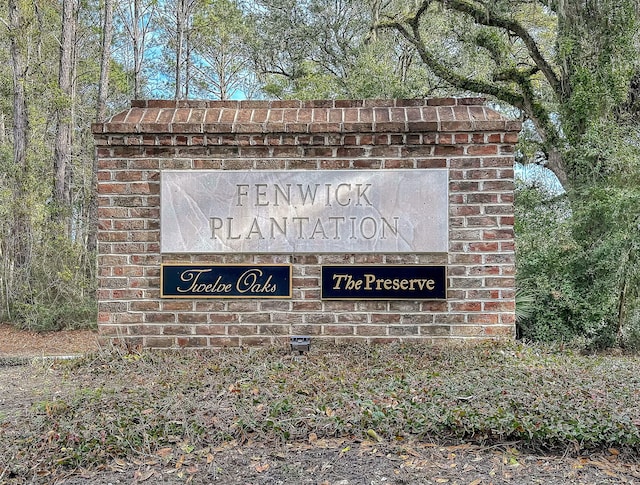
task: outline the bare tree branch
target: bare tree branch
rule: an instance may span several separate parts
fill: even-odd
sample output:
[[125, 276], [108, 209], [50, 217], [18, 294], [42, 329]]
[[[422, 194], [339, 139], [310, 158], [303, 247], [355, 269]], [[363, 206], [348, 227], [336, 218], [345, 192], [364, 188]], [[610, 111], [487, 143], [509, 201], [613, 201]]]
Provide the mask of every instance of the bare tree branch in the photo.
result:
[[407, 20], [412, 29], [411, 33], [402, 23], [396, 21], [384, 22], [379, 25], [380, 28], [391, 28], [396, 30], [409, 42], [415, 47], [422, 61], [432, 70], [434, 74], [442, 79], [451, 85], [460, 89], [477, 93], [483, 93], [494, 96], [499, 99], [506, 101], [514, 106], [524, 110], [525, 106], [524, 98], [518, 92], [478, 79], [474, 79], [458, 73], [451, 68], [447, 66], [428, 50], [419, 32], [419, 26], [420, 18], [417, 16]]
[[522, 40], [527, 49], [529, 55], [543, 74], [558, 97], [564, 96], [563, 85], [550, 64], [544, 57], [540, 51], [537, 44], [526, 28], [516, 21], [505, 17], [501, 17], [487, 8], [480, 8], [467, 0], [439, 0], [446, 6], [470, 16], [479, 24], [494, 27], [502, 28], [512, 33]]
[[[522, 111], [534, 124], [542, 139], [543, 149], [549, 161], [549, 166], [563, 183], [567, 180], [557, 148], [560, 141], [560, 135], [557, 127], [551, 120], [550, 113], [548, 109], [537, 96], [533, 87], [533, 76], [542, 69], [538, 65], [519, 68], [496, 69], [493, 73], [493, 82], [464, 74], [457, 71], [430, 51], [421, 33], [421, 25], [432, 0], [423, 1], [413, 16], [381, 22], [377, 27], [381, 29], [393, 29], [400, 33], [416, 50], [423, 63], [438, 77], [457, 89], [489, 95], [508, 103]], [[507, 19], [491, 20], [489, 15], [489, 20], [483, 17], [481, 25], [498, 27], [511, 33], [520, 38], [528, 36], [527, 31]], [[462, 8], [468, 5], [465, 0], [448, 0], [446, 4], [470, 16], [470, 12]], [[543, 65], [553, 73], [546, 60]], [[479, 15], [480, 9], [474, 12]], [[552, 79], [557, 80], [554, 74]], [[562, 93], [557, 93], [560, 98]]]

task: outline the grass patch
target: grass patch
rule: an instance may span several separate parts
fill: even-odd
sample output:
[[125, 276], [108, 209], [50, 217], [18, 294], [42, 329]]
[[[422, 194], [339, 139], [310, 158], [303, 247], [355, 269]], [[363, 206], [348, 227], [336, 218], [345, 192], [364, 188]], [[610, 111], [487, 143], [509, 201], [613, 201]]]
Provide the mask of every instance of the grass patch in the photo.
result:
[[517, 441], [528, 447], [577, 451], [619, 447], [640, 452], [640, 357], [632, 356], [582, 355], [558, 348], [512, 344], [488, 344], [466, 347], [437, 347], [414, 344], [376, 346], [315, 347], [308, 356], [297, 358], [280, 348], [229, 350], [187, 353], [146, 352], [130, 354], [116, 348], [73, 361], [55, 363], [52, 378], [65, 380], [64, 390], [34, 404], [28, 413], [0, 417], [0, 456], [12, 458], [8, 473], [15, 477], [59, 467], [93, 467], [113, 460], [152, 455], [166, 457], [167, 465], [188, 455], [205, 457], [212, 448], [233, 440], [276, 442], [339, 437], [400, 442], [405, 440], [497, 442]]

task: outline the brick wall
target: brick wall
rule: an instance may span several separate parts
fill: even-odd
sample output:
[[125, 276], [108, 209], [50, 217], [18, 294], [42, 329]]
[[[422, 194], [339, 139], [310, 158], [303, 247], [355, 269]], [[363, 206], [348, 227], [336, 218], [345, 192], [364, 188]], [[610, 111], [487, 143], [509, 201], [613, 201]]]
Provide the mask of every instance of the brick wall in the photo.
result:
[[[93, 127], [98, 158], [99, 234], [99, 332], [106, 338], [154, 348], [271, 344], [298, 334], [337, 341], [358, 340], [385, 342], [401, 339], [428, 340], [513, 337], [515, 321], [513, 206], [513, 153], [521, 123], [505, 119], [476, 98], [417, 100], [333, 101], [247, 101], [233, 102], [181, 101], [134, 101], [131, 108]], [[449, 250], [447, 254], [242, 254], [161, 254], [159, 244], [160, 171], [166, 169], [269, 170], [414, 169], [419, 168], [449, 168]], [[293, 265], [293, 296], [287, 300], [195, 299], [159, 299], [160, 264], [164, 262], [219, 263], [284, 263]], [[447, 301], [329, 301], [320, 299], [320, 267], [329, 264], [431, 264], [448, 266]]]

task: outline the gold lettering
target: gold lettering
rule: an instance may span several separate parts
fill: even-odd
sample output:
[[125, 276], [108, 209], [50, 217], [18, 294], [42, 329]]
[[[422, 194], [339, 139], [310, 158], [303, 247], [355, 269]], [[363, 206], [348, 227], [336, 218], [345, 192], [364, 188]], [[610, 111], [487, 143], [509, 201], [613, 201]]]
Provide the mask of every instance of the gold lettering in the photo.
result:
[[252, 268], [243, 273], [238, 279], [236, 283], [236, 290], [240, 293], [245, 293], [249, 292], [254, 293], [275, 293], [277, 290], [277, 284], [271, 283], [272, 279], [272, 275], [269, 275], [265, 282], [260, 282], [259, 279], [263, 276], [263, 272], [257, 268]]
[[240, 276], [236, 284], [236, 288], [238, 292], [243, 293], [250, 291], [251, 287], [256, 284], [257, 278], [263, 274], [261, 270], [257, 269], [248, 270]]
[[206, 273], [211, 271], [211, 269], [205, 269], [197, 270], [193, 270], [189, 270], [182, 272], [180, 276], [180, 280], [186, 282], [191, 282], [190, 286], [185, 289], [179, 287], [175, 290], [181, 293], [192, 292], [202, 273]]
[[339, 290], [341, 285], [342, 281], [346, 279], [349, 275], [343, 274], [334, 274], [333, 277], [334, 282], [335, 280], [335, 284], [333, 288], [335, 290]]
[[371, 290], [371, 285], [376, 279], [375, 275], [371, 274], [366, 274], [364, 275], [365, 281], [365, 290]]

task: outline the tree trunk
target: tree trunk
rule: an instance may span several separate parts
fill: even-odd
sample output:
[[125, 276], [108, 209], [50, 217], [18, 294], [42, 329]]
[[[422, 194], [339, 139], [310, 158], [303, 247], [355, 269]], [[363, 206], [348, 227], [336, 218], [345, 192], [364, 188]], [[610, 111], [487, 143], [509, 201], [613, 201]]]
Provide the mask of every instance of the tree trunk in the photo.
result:
[[[96, 115], [96, 122], [101, 122], [105, 121], [106, 115], [106, 105], [108, 97], [109, 85], [109, 68], [111, 57], [111, 46], [113, 34], [113, 13], [114, 5], [113, 0], [105, 0], [102, 38], [101, 61], [101, 68]], [[89, 228], [87, 238], [87, 250], [91, 253], [95, 252], [97, 248], [97, 217], [98, 213], [97, 196], [97, 153], [94, 153], [93, 162], [91, 187], [92, 185], [91, 195], [88, 212], [88, 219]]]
[[177, 33], [175, 76], [175, 99], [177, 100], [181, 98], [182, 93], [181, 76], [184, 38], [185, 30], [184, 22], [185, 12], [185, 0], [178, 0], [176, 7], [176, 35]]
[[0, 115], [0, 145], [5, 145], [7, 141], [6, 124], [6, 120], [5, 122], [6, 117], [4, 113]]
[[188, 25], [185, 37], [185, 70], [184, 93], [184, 98], [189, 100], [190, 94], [191, 68], [191, 41], [190, 37], [192, 25]]
[[96, 118], [96, 122], [104, 122], [106, 115], [106, 104], [108, 96], [109, 82], [109, 70], [111, 55], [111, 46], [113, 34], [113, 0], [105, 0], [104, 7], [104, 16], [102, 38], [101, 61], [101, 69], [100, 74]]
[[13, 189], [13, 197], [15, 204], [12, 233], [15, 242], [13, 246], [13, 260], [17, 269], [26, 266], [29, 260], [30, 246], [30, 228], [27, 210], [24, 203], [25, 183], [28, 170], [27, 151], [28, 128], [29, 128], [25, 89], [27, 73], [27, 66], [18, 41], [22, 26], [22, 20], [19, 8], [19, 0], [9, 0], [10, 55], [11, 59], [13, 94], [13, 152], [14, 162], [17, 168], [15, 181]]
[[558, 179], [561, 185], [568, 190], [570, 181], [569, 180], [564, 166], [561, 151], [557, 148], [551, 148], [547, 154], [547, 163], [546, 167], [554, 173]]
[[132, 30], [134, 58], [134, 99], [140, 99], [141, 95], [141, 82], [140, 78], [141, 74], [143, 49], [142, 42], [142, 34], [140, 28], [140, 0], [134, 0], [134, 17], [132, 21]]
[[71, 121], [72, 112], [71, 105], [73, 101], [72, 96], [73, 49], [76, 30], [76, 0], [64, 0], [62, 7], [62, 26], [58, 83], [60, 94], [64, 102], [57, 110], [57, 120], [54, 163], [54, 200], [58, 206], [59, 218], [63, 218], [70, 206], [70, 186], [68, 176], [71, 158], [71, 142], [72, 138]]

